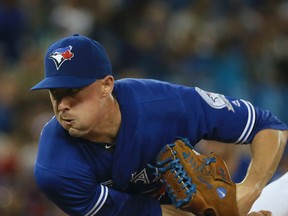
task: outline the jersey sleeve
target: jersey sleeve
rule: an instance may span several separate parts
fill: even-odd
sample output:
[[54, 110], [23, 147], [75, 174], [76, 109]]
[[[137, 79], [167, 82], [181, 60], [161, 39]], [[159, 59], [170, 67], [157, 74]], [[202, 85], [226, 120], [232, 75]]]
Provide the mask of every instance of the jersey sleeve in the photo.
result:
[[66, 176], [56, 173], [52, 170], [45, 169], [38, 164], [35, 165], [35, 173], [36, 181], [39, 187], [44, 194], [61, 209], [66, 213], [70, 215], [89, 216], [99, 215], [100, 216], [123, 216], [127, 215], [152, 216], [162, 216], [160, 205], [157, 200], [153, 199], [152, 197], [141, 195], [133, 195], [121, 192], [103, 185], [98, 184], [91, 180], [78, 178]]
[[242, 99], [238, 99], [211, 92], [206, 91], [196, 87], [192, 92], [185, 94], [184, 102], [187, 113], [190, 133], [196, 133], [192, 131], [197, 131], [195, 136], [200, 140], [201, 139], [213, 140], [230, 143], [244, 144], [251, 143], [255, 135], [261, 130], [266, 129], [287, 130], [287, 126], [282, 122], [268, 110], [263, 110], [257, 107], [255, 107], [248, 101]]

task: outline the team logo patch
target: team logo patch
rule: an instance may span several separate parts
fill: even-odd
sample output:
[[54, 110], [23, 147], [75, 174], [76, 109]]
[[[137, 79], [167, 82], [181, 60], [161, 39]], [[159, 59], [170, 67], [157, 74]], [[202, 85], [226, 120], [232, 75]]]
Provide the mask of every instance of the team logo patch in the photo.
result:
[[221, 109], [227, 107], [228, 110], [231, 111], [235, 112], [233, 107], [227, 98], [223, 95], [217, 93], [209, 92], [203, 90], [197, 87], [195, 89], [204, 100], [212, 107], [216, 109]]
[[49, 55], [49, 59], [52, 59], [54, 62], [57, 69], [58, 70], [65, 61], [70, 60], [74, 57], [74, 53], [71, 52], [72, 48], [71, 44], [70, 46], [63, 48], [59, 48], [55, 50]]

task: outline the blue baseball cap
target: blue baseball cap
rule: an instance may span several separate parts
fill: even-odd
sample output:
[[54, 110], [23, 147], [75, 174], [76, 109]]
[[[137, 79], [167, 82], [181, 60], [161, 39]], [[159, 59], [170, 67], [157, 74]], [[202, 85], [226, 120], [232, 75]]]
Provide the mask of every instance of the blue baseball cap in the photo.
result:
[[44, 63], [45, 69], [45, 78], [29, 90], [32, 90], [59, 88], [80, 88], [93, 83], [98, 79], [101, 79], [108, 75], [112, 75], [112, 67], [108, 56], [103, 46], [98, 42], [87, 37], [76, 34], [72, 36], [63, 38], [60, 40], [53, 43], [48, 49], [45, 55]]

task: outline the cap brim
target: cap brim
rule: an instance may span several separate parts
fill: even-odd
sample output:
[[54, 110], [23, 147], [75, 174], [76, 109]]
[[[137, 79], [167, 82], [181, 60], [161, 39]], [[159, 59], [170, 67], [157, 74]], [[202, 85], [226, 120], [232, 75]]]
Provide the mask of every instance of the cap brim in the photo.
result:
[[47, 77], [37, 84], [30, 89], [30, 91], [45, 89], [62, 88], [80, 88], [91, 84], [96, 81], [96, 78], [91, 78], [87, 77], [85, 78], [81, 77], [63, 76], [55, 76], [51, 77]]

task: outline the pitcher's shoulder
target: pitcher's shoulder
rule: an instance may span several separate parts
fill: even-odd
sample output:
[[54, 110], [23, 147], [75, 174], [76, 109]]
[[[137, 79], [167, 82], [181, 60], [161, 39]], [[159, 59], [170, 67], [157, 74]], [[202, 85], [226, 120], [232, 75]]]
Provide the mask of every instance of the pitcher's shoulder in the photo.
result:
[[45, 136], [43, 137], [49, 136], [50, 138], [48, 139], [50, 139], [55, 135], [64, 134], [65, 132], [65, 130], [60, 124], [57, 120], [55, 116], [53, 116], [50, 121], [47, 122], [43, 128], [40, 136], [42, 137]]

